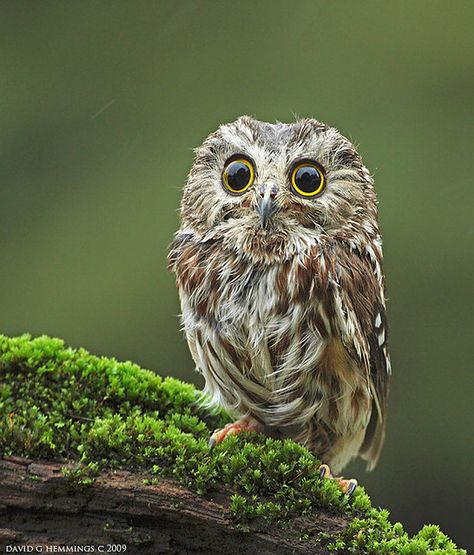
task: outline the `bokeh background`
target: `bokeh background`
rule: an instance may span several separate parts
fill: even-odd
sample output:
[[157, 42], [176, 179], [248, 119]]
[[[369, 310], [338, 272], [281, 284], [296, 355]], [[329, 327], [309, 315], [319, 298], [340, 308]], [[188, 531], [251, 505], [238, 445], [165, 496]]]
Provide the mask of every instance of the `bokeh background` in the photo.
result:
[[220, 124], [247, 113], [264, 120], [292, 121], [295, 116], [314, 116], [339, 128], [356, 142], [376, 179], [384, 240], [394, 374], [386, 446], [377, 470], [367, 475], [359, 462], [347, 469], [366, 486], [375, 503], [385, 507], [412, 532], [426, 522], [436, 522], [462, 546], [472, 545], [474, 448], [472, 338], [473, 224], [472, 118], [474, 105], [473, 3], [436, 1], [364, 2], [302, 1], [140, 1], [128, 2], [2, 2], [0, 6], [0, 325], [2, 333], [48, 333], [97, 353], [135, 361], [148, 368], [201, 384], [179, 330], [177, 297], [172, 276], [166, 270], [167, 247], [177, 226], [180, 191], [193, 157], [192, 149]]

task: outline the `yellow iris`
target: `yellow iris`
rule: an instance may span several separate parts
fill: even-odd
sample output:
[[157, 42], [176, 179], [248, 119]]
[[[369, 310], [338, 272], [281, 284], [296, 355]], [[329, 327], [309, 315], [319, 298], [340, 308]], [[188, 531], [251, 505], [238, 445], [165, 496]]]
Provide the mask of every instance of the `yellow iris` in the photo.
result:
[[291, 184], [295, 192], [304, 197], [312, 197], [321, 193], [325, 186], [325, 177], [322, 168], [316, 163], [309, 161], [304, 161], [297, 164], [292, 171], [291, 176]]
[[238, 158], [230, 161], [225, 166], [222, 176], [223, 184], [228, 191], [234, 194], [240, 194], [246, 191], [254, 181], [255, 173], [254, 167], [250, 160], [243, 158]]

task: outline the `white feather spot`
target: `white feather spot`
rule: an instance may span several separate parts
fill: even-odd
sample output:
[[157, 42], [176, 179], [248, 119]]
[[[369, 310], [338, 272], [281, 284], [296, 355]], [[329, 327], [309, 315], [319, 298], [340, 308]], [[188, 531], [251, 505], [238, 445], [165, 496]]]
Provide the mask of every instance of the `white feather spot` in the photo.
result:
[[386, 368], [387, 374], [391, 374], [392, 373], [390, 357], [386, 356]]
[[375, 324], [376, 328], [378, 328], [380, 327], [382, 322], [381, 318], [381, 314], [379, 312], [375, 320]]
[[385, 340], [385, 331], [382, 329], [380, 333], [378, 335], [378, 345], [381, 346], [384, 344]]

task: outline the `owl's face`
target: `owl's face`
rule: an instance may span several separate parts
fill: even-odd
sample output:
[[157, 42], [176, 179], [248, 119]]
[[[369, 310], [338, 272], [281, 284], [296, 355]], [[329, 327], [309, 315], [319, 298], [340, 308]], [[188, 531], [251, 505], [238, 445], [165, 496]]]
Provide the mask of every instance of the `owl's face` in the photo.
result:
[[292, 124], [269, 124], [244, 116], [232, 123], [223, 125], [206, 139], [196, 152], [196, 158], [184, 190], [182, 205], [182, 228], [189, 227], [198, 232], [220, 237], [232, 248], [248, 251], [261, 251], [281, 256], [294, 254], [302, 245], [315, 240], [322, 235], [352, 234], [368, 225], [376, 225], [376, 201], [371, 177], [352, 144], [335, 129], [312, 119], [301, 120]]

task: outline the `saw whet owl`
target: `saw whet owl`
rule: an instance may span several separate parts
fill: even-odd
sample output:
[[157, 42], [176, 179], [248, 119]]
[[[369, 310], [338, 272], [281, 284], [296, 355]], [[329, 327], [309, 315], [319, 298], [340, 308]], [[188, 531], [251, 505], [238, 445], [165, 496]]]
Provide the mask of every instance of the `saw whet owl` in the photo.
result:
[[374, 182], [353, 144], [334, 128], [313, 119], [303, 119], [290, 124], [261, 122], [245, 115], [213, 132], [198, 149], [184, 189], [181, 207], [181, 225], [170, 248], [169, 265], [175, 273], [181, 305], [183, 326], [193, 359], [205, 380], [205, 393], [214, 404], [224, 407], [238, 421], [215, 433], [212, 441], [221, 441], [227, 434], [249, 429], [264, 431], [273, 436], [291, 438], [312, 450], [336, 474], [357, 454], [367, 461], [368, 470], [376, 465], [384, 439], [390, 363], [387, 348], [387, 329], [381, 247]]

